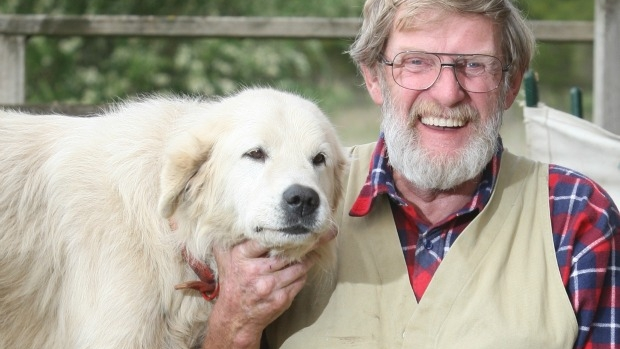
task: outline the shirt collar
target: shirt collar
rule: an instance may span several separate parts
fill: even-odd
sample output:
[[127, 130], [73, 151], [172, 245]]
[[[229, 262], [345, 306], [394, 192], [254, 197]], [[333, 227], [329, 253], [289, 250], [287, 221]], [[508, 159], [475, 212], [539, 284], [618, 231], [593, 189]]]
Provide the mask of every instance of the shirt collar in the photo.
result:
[[[379, 139], [373, 152], [369, 166], [369, 172], [365, 183], [360, 192], [349, 213], [350, 216], [360, 217], [368, 214], [371, 210], [375, 199], [381, 195], [386, 195], [395, 203], [399, 205], [407, 205], [395, 188], [393, 176], [393, 170], [390, 165], [384, 138], [383, 133], [381, 133]], [[471, 201], [460, 210], [453, 214], [457, 215], [474, 210], [481, 210], [490, 198], [499, 170], [499, 165], [503, 148], [501, 138], [498, 138], [498, 149], [483, 172], [482, 179], [472, 197]]]

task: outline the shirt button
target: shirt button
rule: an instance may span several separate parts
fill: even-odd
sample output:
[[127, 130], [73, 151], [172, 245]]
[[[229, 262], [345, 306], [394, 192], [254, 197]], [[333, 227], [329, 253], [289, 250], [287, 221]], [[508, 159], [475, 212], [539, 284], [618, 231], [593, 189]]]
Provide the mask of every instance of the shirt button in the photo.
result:
[[425, 249], [430, 250], [433, 248], [433, 245], [431, 241], [430, 240], [426, 240], [424, 243], [424, 245]]

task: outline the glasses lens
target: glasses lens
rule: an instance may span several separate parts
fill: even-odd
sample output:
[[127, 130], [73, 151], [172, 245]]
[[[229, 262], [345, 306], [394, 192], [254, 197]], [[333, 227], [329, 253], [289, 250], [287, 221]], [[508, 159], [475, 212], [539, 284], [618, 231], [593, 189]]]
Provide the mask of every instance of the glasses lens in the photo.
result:
[[498, 58], [492, 56], [482, 55], [470, 55], [468, 56], [462, 56], [456, 59], [454, 68], [458, 82], [465, 90], [472, 92], [488, 92], [493, 90], [498, 87], [503, 74], [501, 62]]
[[416, 90], [425, 90], [432, 86], [439, 74], [441, 63], [438, 56], [422, 52], [403, 52], [395, 55], [392, 71], [395, 82], [404, 88]]

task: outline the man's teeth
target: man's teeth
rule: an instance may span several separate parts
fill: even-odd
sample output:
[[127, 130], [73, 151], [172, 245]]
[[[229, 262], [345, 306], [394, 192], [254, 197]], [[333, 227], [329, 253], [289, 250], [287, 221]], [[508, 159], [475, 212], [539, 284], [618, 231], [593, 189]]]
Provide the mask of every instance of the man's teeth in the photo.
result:
[[462, 119], [450, 119], [435, 117], [422, 117], [421, 122], [426, 125], [441, 127], [461, 127], [465, 125], [465, 121]]

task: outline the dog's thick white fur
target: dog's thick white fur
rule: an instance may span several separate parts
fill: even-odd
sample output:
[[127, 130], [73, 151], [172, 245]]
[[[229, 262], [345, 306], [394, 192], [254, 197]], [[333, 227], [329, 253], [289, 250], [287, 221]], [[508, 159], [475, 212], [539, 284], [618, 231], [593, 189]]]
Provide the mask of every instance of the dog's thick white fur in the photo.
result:
[[296, 95], [267, 88], [251, 88], [218, 100], [156, 96], [123, 103], [98, 117], [81, 118], [55, 115], [37, 116], [0, 110], [0, 349], [141, 348], [187, 348], [199, 345], [211, 305], [193, 290], [175, 291], [174, 285], [197, 278], [182, 256], [182, 249], [216, 267], [210, 252], [214, 244], [230, 246], [245, 239], [257, 239], [285, 258], [299, 260], [322, 234], [334, 228], [332, 216], [342, 195], [342, 177], [347, 161], [332, 126], [316, 105]]

